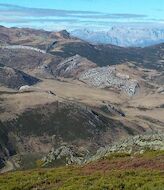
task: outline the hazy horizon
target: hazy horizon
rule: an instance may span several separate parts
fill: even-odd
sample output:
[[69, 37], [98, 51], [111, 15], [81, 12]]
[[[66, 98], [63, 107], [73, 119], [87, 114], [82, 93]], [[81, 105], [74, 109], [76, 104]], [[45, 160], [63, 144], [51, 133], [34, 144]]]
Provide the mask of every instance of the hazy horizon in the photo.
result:
[[113, 26], [121, 26], [144, 27], [160, 27], [164, 28], [164, 0], [139, 0], [136, 2], [129, 0], [123, 0], [125, 1], [117, 0], [100, 0], [102, 1], [94, 0], [70, 0], [72, 1], [64, 0], [60, 0], [51, 1], [53, 0], [41, 1], [37, 0], [35, 1], [27, 0], [23, 1], [15, 0], [0, 0], [0, 9], [1, 13], [0, 18], [0, 25], [11, 27], [25, 27], [49, 30], [60, 30], [64, 29], [71, 30], [85, 28], [89, 28], [97, 30], [105, 30]]

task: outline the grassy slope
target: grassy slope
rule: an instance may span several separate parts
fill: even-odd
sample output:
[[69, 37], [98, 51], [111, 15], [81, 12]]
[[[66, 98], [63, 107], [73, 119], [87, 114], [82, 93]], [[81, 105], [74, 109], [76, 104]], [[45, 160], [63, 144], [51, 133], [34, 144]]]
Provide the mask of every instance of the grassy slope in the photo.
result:
[[5, 174], [0, 176], [0, 190], [29, 190], [35, 189], [39, 190], [48, 189], [53, 190], [57, 189], [62, 190], [77, 190], [75, 189], [84, 190], [119, 190], [123, 189], [128, 190], [164, 190], [164, 166], [163, 161], [164, 155], [164, 151], [149, 151], [142, 155], [137, 155], [133, 156], [126, 154], [116, 154], [93, 163], [91, 163], [81, 167], [72, 166], [54, 169], [41, 169], [26, 171], [19, 171]]
[[[44, 136], [45, 133], [50, 139], [54, 134], [63, 139], [63, 142], [71, 143], [74, 142], [78, 143], [81, 140], [85, 142], [85, 144], [92, 142], [96, 143], [96, 145], [105, 143], [106, 140], [112, 139], [112, 135], [109, 134], [114, 134], [115, 138], [120, 138], [119, 131], [122, 131], [129, 135], [138, 134], [139, 130], [143, 129], [134, 129], [134, 130], [129, 127], [127, 127], [119, 121], [105, 117], [101, 114], [97, 112], [94, 112], [91, 108], [73, 103], [61, 103], [55, 103], [49, 104], [32, 109], [27, 110], [16, 119], [2, 123], [0, 123], [0, 136], [4, 137], [4, 133], [8, 137], [10, 133], [14, 134], [14, 137], [18, 137], [22, 139], [26, 137], [30, 138], [31, 136], [38, 137]], [[5, 147], [10, 141], [12, 145], [17, 146], [18, 142], [17, 138], [11, 138], [7, 138], [4, 145], [4, 140], [0, 138], [0, 146]], [[108, 137], [104, 138], [104, 134], [109, 133]], [[5, 132], [3, 133], [2, 129], [5, 129]], [[92, 121], [93, 125], [89, 123]]]
[[137, 67], [138, 66], [151, 69], [156, 69], [160, 71], [164, 71], [162, 65], [158, 63], [163, 59], [163, 48], [164, 44], [161, 44], [144, 48], [122, 48], [117, 46], [103, 45], [99, 45], [95, 46], [85, 42], [74, 41], [74, 42], [71, 41], [68, 43], [61, 44], [59, 43], [56, 48], [63, 51], [55, 51], [55, 49], [53, 49], [50, 53], [54, 55], [60, 56], [65, 58], [78, 54], [94, 62], [99, 66], [116, 65], [127, 62], [135, 62]]

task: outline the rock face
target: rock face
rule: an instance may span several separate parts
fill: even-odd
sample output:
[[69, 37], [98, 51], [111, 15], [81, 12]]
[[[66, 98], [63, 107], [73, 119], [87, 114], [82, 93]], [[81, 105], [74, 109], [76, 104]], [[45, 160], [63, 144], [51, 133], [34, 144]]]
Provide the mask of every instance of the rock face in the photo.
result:
[[78, 75], [84, 71], [97, 66], [96, 65], [96, 64], [78, 55], [74, 55], [76, 56], [73, 56], [65, 60], [58, 65], [57, 66], [56, 71], [56, 75], [62, 77], [72, 77], [76, 78]]
[[0, 66], [0, 84], [2, 84], [4, 86], [11, 88], [17, 89], [24, 85], [31, 85], [35, 84], [40, 81], [40, 80], [21, 71], [8, 67], [1, 65]]
[[99, 88], [108, 88], [113, 87], [119, 89], [123, 91], [130, 96], [131, 96], [135, 95], [137, 90], [139, 87], [139, 85], [137, 81], [132, 79], [129, 79], [129, 76], [117, 73], [116, 68], [117, 67], [112, 66], [108, 66], [106, 67], [99, 67], [92, 69], [89, 70], [83, 73], [79, 78], [81, 80], [92, 86]]

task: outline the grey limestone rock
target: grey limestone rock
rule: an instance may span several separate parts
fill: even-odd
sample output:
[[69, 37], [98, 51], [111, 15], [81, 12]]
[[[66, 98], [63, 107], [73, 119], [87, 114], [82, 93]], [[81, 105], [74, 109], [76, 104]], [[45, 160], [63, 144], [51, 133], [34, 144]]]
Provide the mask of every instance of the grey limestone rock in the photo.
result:
[[138, 88], [139, 88], [139, 84], [138, 81], [128, 78], [130, 77], [123, 74], [118, 73], [115, 66], [107, 66], [105, 67], [99, 67], [91, 69], [81, 74], [81, 75], [79, 78], [80, 80], [85, 82], [91, 86], [93, 86], [99, 88], [109, 88], [111, 87], [116, 88], [124, 92], [128, 95], [131, 96], [135, 95]]

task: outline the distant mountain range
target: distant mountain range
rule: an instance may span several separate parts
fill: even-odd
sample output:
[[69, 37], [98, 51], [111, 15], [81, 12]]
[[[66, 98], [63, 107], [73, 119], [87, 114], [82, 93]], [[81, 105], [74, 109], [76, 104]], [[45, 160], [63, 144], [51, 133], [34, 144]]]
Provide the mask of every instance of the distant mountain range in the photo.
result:
[[84, 29], [80, 29], [72, 31], [71, 34], [74, 36], [82, 39], [92, 43], [105, 44], [111, 44], [119, 46], [128, 47], [144, 47], [148, 46], [153, 45], [164, 42], [164, 28], [145, 28], [125, 27], [111, 27], [109, 30], [105, 31], [99, 31]]

